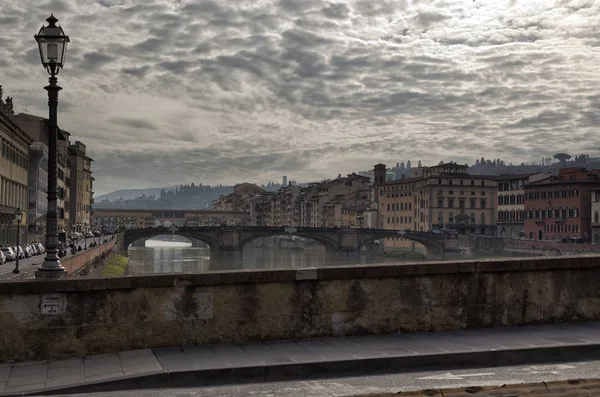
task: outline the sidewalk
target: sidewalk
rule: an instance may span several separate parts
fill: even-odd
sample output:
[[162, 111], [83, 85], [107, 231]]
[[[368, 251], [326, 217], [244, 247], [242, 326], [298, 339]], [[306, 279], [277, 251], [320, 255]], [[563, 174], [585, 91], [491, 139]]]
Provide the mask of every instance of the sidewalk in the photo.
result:
[[332, 376], [417, 371], [463, 367], [488, 367], [520, 364], [575, 361], [600, 359], [600, 323], [530, 326], [486, 329], [385, 335], [358, 337], [346, 337], [233, 345], [219, 345], [146, 349], [98, 355], [66, 360], [8, 364], [0, 364], [0, 396], [92, 392], [173, 387], [188, 387], [234, 383], [275, 381]]

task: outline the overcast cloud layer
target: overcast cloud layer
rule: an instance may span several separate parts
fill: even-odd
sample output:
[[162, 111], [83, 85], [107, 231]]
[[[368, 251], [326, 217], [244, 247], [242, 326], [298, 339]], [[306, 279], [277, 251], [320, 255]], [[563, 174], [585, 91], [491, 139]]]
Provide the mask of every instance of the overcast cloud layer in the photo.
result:
[[482, 156], [521, 163], [560, 151], [577, 152], [599, 147], [600, 98], [600, 0], [364, 0], [342, 1], [308, 0], [50, 0], [0, 0], [0, 25], [5, 36], [0, 51], [0, 80], [6, 95], [13, 96], [16, 110], [46, 116], [45, 75], [33, 36], [52, 11], [71, 39], [65, 69], [59, 74], [60, 93], [59, 124], [87, 145], [90, 156], [95, 159], [96, 195], [118, 189], [170, 185], [189, 182], [230, 184], [248, 180], [260, 183], [286, 176], [303, 182], [372, 167], [374, 163], [421, 159], [425, 165], [444, 160], [471, 162]]

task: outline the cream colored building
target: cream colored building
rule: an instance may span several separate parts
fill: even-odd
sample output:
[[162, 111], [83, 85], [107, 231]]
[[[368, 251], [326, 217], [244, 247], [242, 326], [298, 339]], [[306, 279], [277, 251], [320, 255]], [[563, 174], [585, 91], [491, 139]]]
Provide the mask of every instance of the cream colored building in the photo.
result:
[[304, 207], [308, 212], [306, 219], [310, 220], [310, 224], [300, 226], [319, 227], [325, 227], [328, 223], [328, 216], [330, 213], [326, 206], [329, 203], [351, 193], [355, 193], [361, 190], [367, 190], [370, 182], [369, 178], [354, 173], [346, 176], [324, 181], [318, 184], [311, 190], [311, 195], [304, 200], [309, 200]]
[[532, 174], [504, 175], [496, 177], [498, 188], [497, 217], [497, 235], [500, 237], [517, 239], [525, 237], [524, 223], [525, 221], [525, 197], [524, 186], [530, 183], [540, 181], [549, 178], [550, 174], [540, 173]]
[[77, 141], [73, 144], [69, 145], [68, 149], [70, 166], [70, 212], [69, 216], [70, 220], [70, 232], [84, 232], [91, 231], [92, 227], [92, 221], [91, 212], [93, 201], [93, 195], [92, 186], [93, 180], [91, 168], [92, 159], [86, 155], [86, 147], [81, 141]]
[[[24, 213], [21, 225], [27, 226], [28, 194], [29, 146], [34, 142], [15, 124], [12, 98], [3, 99], [2, 85], [0, 88], [0, 216], [0, 245], [15, 244], [17, 235], [14, 226], [14, 213], [19, 209]], [[21, 243], [24, 244], [28, 242], [26, 227], [21, 227]]]
[[378, 206], [383, 222], [383, 227], [387, 229], [429, 232], [438, 229], [452, 229], [461, 234], [477, 234], [496, 235], [496, 211], [497, 183], [492, 176], [471, 175], [467, 173], [468, 166], [450, 163], [423, 168], [423, 176], [393, 181], [377, 185], [379, 200]]
[[[29, 218], [29, 226], [30, 236], [35, 238], [39, 241], [43, 241], [45, 234], [47, 203], [47, 188], [48, 136], [47, 119], [33, 115], [21, 113], [15, 116], [15, 122], [34, 142], [30, 147]], [[57, 175], [57, 202], [58, 232], [69, 232], [69, 215], [70, 173], [68, 149], [70, 133], [59, 129]]]
[[250, 204], [251, 200], [261, 194], [265, 193], [265, 190], [255, 184], [249, 183], [241, 183], [234, 186], [233, 192], [227, 195], [221, 195], [218, 199], [213, 201], [212, 204], [213, 209], [223, 211], [235, 211], [250, 212]]

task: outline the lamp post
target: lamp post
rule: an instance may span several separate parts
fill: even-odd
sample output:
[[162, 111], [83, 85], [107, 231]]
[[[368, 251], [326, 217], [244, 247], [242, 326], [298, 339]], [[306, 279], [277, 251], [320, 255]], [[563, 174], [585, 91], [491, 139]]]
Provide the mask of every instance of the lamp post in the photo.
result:
[[19, 266], [19, 260], [20, 238], [20, 228], [23, 217], [23, 213], [18, 207], [16, 211], [14, 214], [14, 219], [17, 229], [16, 250], [17, 250], [16, 255], [16, 262], [15, 269], [13, 269], [13, 273], [17, 274], [20, 273]]
[[57, 182], [57, 156], [58, 126], [57, 119], [58, 93], [62, 89], [57, 83], [57, 74], [63, 67], [65, 61], [67, 45], [70, 41], [60, 26], [56, 26], [57, 19], [52, 15], [46, 19], [48, 26], [43, 26], [34, 37], [38, 44], [42, 64], [50, 76], [49, 85], [43, 88], [48, 92], [49, 120], [49, 148], [47, 201], [48, 199], [46, 234], [45, 238], [46, 256], [36, 276], [42, 278], [59, 278], [65, 276], [65, 268], [61, 265], [58, 255]]

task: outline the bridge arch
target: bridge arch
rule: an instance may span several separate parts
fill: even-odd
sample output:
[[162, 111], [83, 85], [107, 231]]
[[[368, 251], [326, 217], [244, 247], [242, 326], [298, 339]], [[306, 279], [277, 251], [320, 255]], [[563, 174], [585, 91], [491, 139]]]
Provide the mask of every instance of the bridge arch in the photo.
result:
[[320, 235], [313, 233], [304, 233], [300, 231], [299, 232], [287, 233], [284, 231], [264, 231], [262, 232], [254, 233], [250, 236], [245, 238], [240, 241], [240, 249], [242, 250], [249, 243], [258, 239], [265, 238], [282, 236], [293, 236], [305, 238], [316, 242], [320, 244], [324, 247], [326, 251], [333, 252], [339, 250], [339, 244], [337, 240], [334, 240], [326, 236]]
[[219, 250], [219, 243], [214, 237], [208, 234], [198, 233], [188, 230], [178, 230], [172, 231], [171, 229], [164, 227], [153, 227], [155, 228], [150, 228], [130, 230], [125, 230], [123, 238], [123, 244], [124, 252], [128, 251], [130, 245], [140, 240], [146, 240], [163, 235], [170, 235], [172, 234], [190, 239], [193, 243], [193, 240], [198, 240], [208, 245], [212, 253], [213, 252]]
[[384, 230], [379, 231], [373, 231], [363, 238], [358, 248], [360, 251], [365, 246], [377, 240], [381, 240], [389, 238], [394, 238], [401, 237], [421, 244], [426, 248], [427, 252], [434, 253], [441, 253], [444, 249], [443, 236], [438, 236], [432, 233], [422, 232], [410, 232], [398, 233], [401, 231]]

